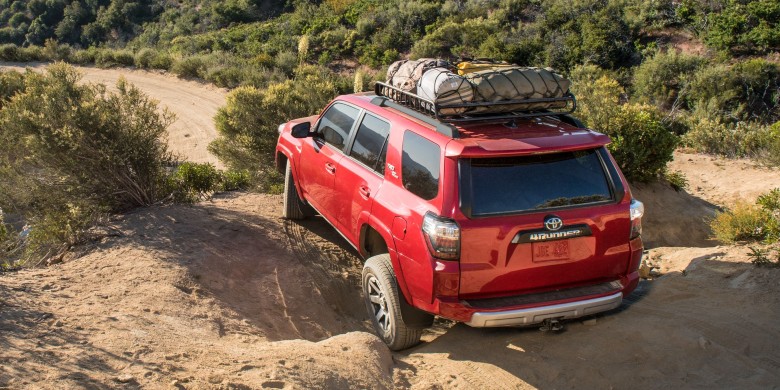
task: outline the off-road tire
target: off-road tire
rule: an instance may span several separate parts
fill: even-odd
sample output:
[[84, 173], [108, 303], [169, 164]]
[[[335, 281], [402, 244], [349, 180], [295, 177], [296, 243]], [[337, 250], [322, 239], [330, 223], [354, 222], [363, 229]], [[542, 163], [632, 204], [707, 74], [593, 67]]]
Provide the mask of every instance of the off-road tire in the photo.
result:
[[404, 299], [400, 294], [388, 254], [381, 254], [369, 258], [365, 263], [362, 274], [362, 280], [364, 299], [368, 313], [377, 334], [388, 346], [391, 350], [398, 351], [419, 344], [423, 329], [407, 326], [403, 319], [401, 309], [401, 299]]
[[284, 199], [283, 212], [283, 218], [291, 220], [301, 220], [312, 214], [310, 211], [310, 206], [306, 205], [299, 197], [296, 190], [291, 170], [291, 165], [288, 161], [286, 165], [285, 174], [285, 181], [283, 199]]

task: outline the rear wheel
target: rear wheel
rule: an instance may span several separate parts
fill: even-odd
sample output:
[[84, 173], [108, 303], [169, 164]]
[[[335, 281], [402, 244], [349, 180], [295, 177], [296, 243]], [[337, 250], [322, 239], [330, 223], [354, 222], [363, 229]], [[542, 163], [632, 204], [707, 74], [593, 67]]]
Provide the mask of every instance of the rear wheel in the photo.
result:
[[284, 196], [283, 197], [284, 201], [283, 210], [283, 218], [293, 220], [298, 220], [303, 219], [312, 214], [310, 207], [303, 202], [299, 197], [296, 190], [291, 170], [291, 165], [288, 161], [286, 165], [285, 174]]
[[362, 274], [362, 279], [364, 298], [368, 312], [375, 330], [391, 350], [402, 350], [419, 344], [423, 328], [410, 327], [404, 322], [401, 311], [401, 300], [404, 298], [400, 295], [388, 253], [370, 257], [366, 262]]

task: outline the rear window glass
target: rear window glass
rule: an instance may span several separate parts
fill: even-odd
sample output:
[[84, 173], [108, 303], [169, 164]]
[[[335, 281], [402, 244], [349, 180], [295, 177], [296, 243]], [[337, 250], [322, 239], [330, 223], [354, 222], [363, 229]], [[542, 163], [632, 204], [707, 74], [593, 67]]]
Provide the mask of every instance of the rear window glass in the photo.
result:
[[608, 201], [612, 199], [609, 182], [597, 150], [587, 150], [572, 152], [516, 157], [492, 158], [480, 158], [463, 161], [471, 167], [467, 170], [469, 178], [463, 183], [469, 183], [471, 215], [482, 215], [510, 213]]
[[402, 159], [402, 182], [405, 188], [414, 194], [424, 199], [429, 200], [435, 198], [438, 193], [440, 168], [440, 157], [441, 151], [439, 146], [431, 141], [410, 131], [406, 131], [404, 135]]

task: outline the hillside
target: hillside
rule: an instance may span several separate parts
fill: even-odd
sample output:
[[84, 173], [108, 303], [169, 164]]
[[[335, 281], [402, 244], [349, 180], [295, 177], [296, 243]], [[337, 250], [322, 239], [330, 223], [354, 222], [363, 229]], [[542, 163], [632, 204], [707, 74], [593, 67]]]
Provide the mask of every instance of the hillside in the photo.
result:
[[[339, 235], [320, 218], [296, 223], [280, 220], [281, 196], [235, 193], [192, 205], [166, 205], [140, 209], [112, 219], [107, 226], [93, 231], [95, 239], [68, 252], [60, 265], [0, 274], [0, 388], [43, 388], [388, 388], [443, 389], [684, 387], [767, 388], [778, 382], [780, 332], [773, 324], [780, 320], [779, 269], [761, 269], [749, 264], [747, 248], [694, 240], [708, 235], [704, 221], [709, 212], [738, 198], [752, 198], [780, 183], [780, 171], [751, 163], [678, 152], [671, 166], [691, 178], [691, 193], [677, 192], [661, 182], [634, 188], [636, 196], [648, 204], [644, 236], [651, 248], [646, 259], [659, 270], [614, 312], [568, 323], [565, 333], [547, 334], [534, 329], [475, 329], [441, 320], [423, 336], [424, 344], [394, 355], [370, 332], [358, 286], [360, 261]], [[162, 92], [185, 86], [193, 97], [207, 99], [216, 92], [142, 71], [123, 70], [124, 75]], [[162, 104], [180, 115], [190, 108], [162, 98]], [[88, 78], [108, 77], [115, 73], [85, 68]], [[187, 127], [171, 127], [168, 137], [178, 140]]]

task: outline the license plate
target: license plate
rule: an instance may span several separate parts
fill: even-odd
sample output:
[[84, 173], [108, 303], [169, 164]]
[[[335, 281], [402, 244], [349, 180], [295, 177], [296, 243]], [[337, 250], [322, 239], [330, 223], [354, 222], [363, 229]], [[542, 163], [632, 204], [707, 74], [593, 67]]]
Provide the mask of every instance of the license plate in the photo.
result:
[[569, 245], [569, 240], [561, 240], [559, 241], [541, 242], [532, 244], [533, 256], [533, 261], [538, 262], [546, 261], [567, 260], [570, 258]]

